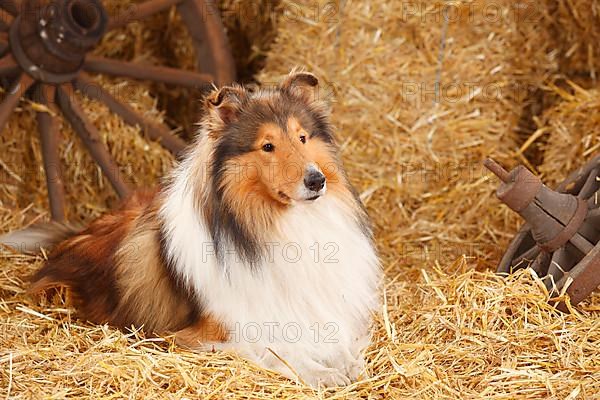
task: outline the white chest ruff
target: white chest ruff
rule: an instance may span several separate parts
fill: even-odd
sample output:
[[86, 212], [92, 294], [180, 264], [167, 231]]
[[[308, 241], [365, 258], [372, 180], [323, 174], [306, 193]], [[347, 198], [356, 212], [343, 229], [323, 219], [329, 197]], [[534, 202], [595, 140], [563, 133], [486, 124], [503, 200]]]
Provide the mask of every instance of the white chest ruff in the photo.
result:
[[179, 193], [178, 197], [171, 195], [161, 211], [165, 219], [169, 241], [169, 255], [175, 263], [177, 272], [188, 282], [201, 300], [205, 310], [224, 324], [230, 335], [229, 347], [273, 369], [271, 349], [299, 370], [309, 368], [302, 359], [335, 369], [349, 360], [359, 360], [361, 351], [368, 344], [371, 313], [376, 310], [378, 303], [377, 289], [380, 277], [380, 269], [374, 249], [349, 210], [344, 210], [341, 202], [331, 196], [325, 196], [313, 203], [295, 205], [280, 219], [279, 228], [267, 242], [268, 254], [262, 262], [253, 267], [242, 263], [231, 247], [225, 256], [225, 266], [217, 262], [209, 233], [195, 214], [187, 194]]

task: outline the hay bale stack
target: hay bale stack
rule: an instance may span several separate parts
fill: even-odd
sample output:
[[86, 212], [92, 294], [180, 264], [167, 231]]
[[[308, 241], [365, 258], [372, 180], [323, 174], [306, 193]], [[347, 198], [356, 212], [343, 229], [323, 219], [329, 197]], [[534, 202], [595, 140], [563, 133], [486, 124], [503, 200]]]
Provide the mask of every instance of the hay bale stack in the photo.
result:
[[555, 88], [555, 92], [560, 96], [561, 100], [558, 104], [545, 112], [539, 122], [540, 126], [537, 132], [543, 151], [543, 163], [539, 168], [548, 184], [555, 185], [561, 182], [573, 170], [582, 165], [600, 150], [600, 89], [586, 90], [572, 83], [570, 91]]
[[254, 82], [254, 74], [263, 68], [267, 53], [276, 36], [279, 18], [285, 6], [278, 0], [263, 0], [255, 1], [233, 0], [220, 0], [219, 6], [234, 56], [238, 73], [238, 81], [243, 82]]
[[[531, 88], [539, 85], [555, 68], [549, 41], [541, 28], [542, 18], [535, 24], [520, 24], [511, 1], [487, 2], [388, 2], [347, 1], [344, 7], [331, 9], [331, 3], [296, 2], [289, 9], [261, 79], [266, 83], [273, 82], [293, 66], [300, 65], [318, 74], [325, 83], [321, 95], [333, 99], [334, 116], [350, 176], [358, 186], [375, 222], [380, 245], [389, 262], [423, 266], [424, 261], [438, 260], [443, 263], [464, 253], [493, 264], [516, 226], [516, 219], [492, 197], [497, 184], [481, 167], [481, 161], [490, 154], [506, 163], [516, 163], [511, 157], [521, 140], [516, 131]], [[438, 99], [435, 90], [445, 13], [449, 16]]]
[[555, 38], [559, 41], [560, 57], [560, 66], [561, 72], [573, 79], [584, 77], [590, 78], [595, 85], [600, 73], [600, 51], [598, 45], [600, 41], [600, 1], [596, 0], [546, 0], [539, 5], [548, 9], [548, 20], [554, 32]]

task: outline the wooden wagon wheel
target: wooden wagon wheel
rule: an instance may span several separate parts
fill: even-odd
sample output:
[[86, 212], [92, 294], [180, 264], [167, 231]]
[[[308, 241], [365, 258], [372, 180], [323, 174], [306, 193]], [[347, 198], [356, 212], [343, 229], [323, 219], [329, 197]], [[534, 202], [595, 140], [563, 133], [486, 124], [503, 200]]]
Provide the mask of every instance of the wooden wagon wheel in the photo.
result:
[[[125, 13], [109, 17], [100, 0], [58, 0], [48, 3], [37, 0], [0, 0], [0, 77], [11, 82], [5, 98], [0, 104], [0, 133], [17, 105], [21, 96], [27, 95], [54, 111], [61, 111], [65, 119], [73, 128], [120, 197], [125, 196], [131, 191], [119, 176], [117, 165], [100, 139], [99, 132], [86, 116], [74, 94], [76, 89], [86, 96], [104, 103], [112, 112], [120, 116], [126, 123], [139, 126], [151, 139], [159, 141], [164, 147], [176, 154], [184, 148], [185, 142], [172, 134], [166, 125], [147, 120], [128, 105], [121, 102], [90, 79], [88, 72], [195, 88], [204, 87], [211, 84], [222, 85], [232, 82], [235, 78], [234, 66], [228, 42], [216, 8], [211, 0], [150, 0], [133, 6]], [[198, 72], [110, 59], [88, 54], [102, 39], [106, 31], [120, 28], [133, 21], [142, 20], [172, 7], [176, 7], [192, 39], [196, 53]], [[64, 220], [64, 185], [59, 165], [57, 113], [38, 112], [37, 117], [52, 218], [58, 221]]]
[[[585, 298], [600, 285], [600, 154], [573, 173], [554, 191], [543, 185], [541, 181], [521, 165], [509, 173], [492, 160], [486, 160], [485, 165], [503, 181], [497, 192], [497, 197], [524, 218], [526, 223], [512, 240], [498, 267], [497, 273], [508, 274], [517, 269], [531, 267], [539, 276], [544, 278], [546, 286], [553, 297], [564, 290], [569, 294], [571, 303], [576, 304]], [[559, 303], [558, 308], [566, 310], [565, 303]]]

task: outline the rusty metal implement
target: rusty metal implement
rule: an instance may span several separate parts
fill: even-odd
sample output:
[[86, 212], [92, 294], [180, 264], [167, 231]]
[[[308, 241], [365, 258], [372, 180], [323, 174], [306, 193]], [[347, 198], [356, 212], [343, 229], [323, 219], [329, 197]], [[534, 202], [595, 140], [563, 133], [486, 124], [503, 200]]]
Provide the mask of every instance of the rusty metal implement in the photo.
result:
[[[519, 166], [508, 172], [492, 159], [484, 160], [484, 165], [503, 181], [496, 193], [497, 197], [510, 208], [521, 216], [526, 222], [511, 242], [496, 271], [501, 274], [509, 274], [518, 269], [530, 267], [544, 280], [552, 298], [564, 291], [569, 295], [571, 304], [575, 305], [584, 299], [600, 285], [600, 155], [596, 155], [585, 165], [573, 173], [555, 190], [550, 189], [542, 183], [540, 179], [523, 166]], [[565, 302], [558, 302], [556, 306], [563, 311], [567, 309]]]
[[[86, 116], [75, 95], [75, 88], [83, 95], [103, 103], [128, 124], [137, 125], [152, 139], [158, 141], [166, 148], [177, 155], [184, 147], [186, 142], [172, 134], [168, 126], [147, 120], [127, 104], [123, 103], [93, 82], [87, 72], [196, 88], [213, 84], [224, 85], [235, 80], [235, 71], [229, 45], [216, 6], [212, 0], [151, 0], [137, 4], [115, 16], [109, 16], [100, 0], [58, 0], [49, 2], [37, 0], [0, 0], [0, 78], [7, 83], [7, 93], [0, 104], [0, 133], [22, 96], [28, 96], [51, 111], [37, 111], [37, 119], [45, 168], [52, 219], [59, 221], [64, 220], [64, 185], [60, 168], [58, 150], [59, 137], [57, 116], [61, 111], [121, 198], [131, 191], [119, 175], [117, 165], [100, 139], [99, 132]], [[106, 32], [149, 17], [169, 9], [175, 6], [187, 28], [195, 48], [198, 72], [140, 63], [109, 59], [88, 54], [102, 39]]]

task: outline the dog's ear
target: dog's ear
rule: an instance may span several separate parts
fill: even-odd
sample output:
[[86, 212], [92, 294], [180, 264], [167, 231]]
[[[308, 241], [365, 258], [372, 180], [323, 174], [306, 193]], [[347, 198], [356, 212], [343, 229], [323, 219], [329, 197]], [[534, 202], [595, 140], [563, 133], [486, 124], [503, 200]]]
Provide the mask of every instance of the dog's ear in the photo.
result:
[[317, 88], [319, 81], [317, 77], [311, 73], [305, 72], [300, 72], [292, 71], [281, 84], [281, 89], [306, 101], [309, 102], [316, 100]]
[[208, 112], [213, 119], [223, 124], [228, 124], [234, 121], [237, 117], [240, 110], [243, 99], [247, 96], [247, 92], [243, 87], [235, 85], [236, 86], [226, 86], [214, 91], [207, 96], [205, 103]]

